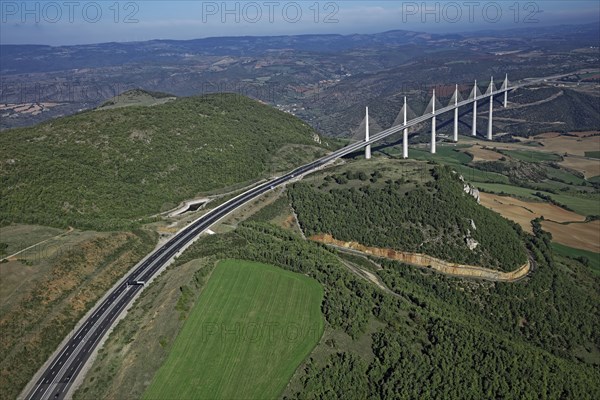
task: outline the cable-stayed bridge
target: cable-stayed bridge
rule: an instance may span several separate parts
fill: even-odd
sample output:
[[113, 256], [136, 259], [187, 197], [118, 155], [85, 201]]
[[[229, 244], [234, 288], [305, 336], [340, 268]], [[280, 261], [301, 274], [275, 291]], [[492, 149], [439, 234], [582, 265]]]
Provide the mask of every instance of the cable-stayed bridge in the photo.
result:
[[432, 120], [431, 137], [431, 152], [435, 154], [436, 128], [436, 117], [444, 113], [454, 110], [454, 141], [458, 141], [458, 108], [473, 105], [474, 123], [477, 116], [477, 106], [489, 100], [489, 117], [487, 138], [492, 140], [493, 98], [503, 96], [503, 103], [506, 108], [508, 92], [521, 87], [568, 75], [564, 74], [540, 79], [534, 79], [510, 86], [506, 77], [500, 89], [495, 89], [492, 80], [485, 94], [479, 92], [476, 83], [467, 100], [462, 100], [457, 86], [450, 105], [440, 108], [436, 107], [437, 101], [434, 93], [429, 106], [424, 115], [407, 121], [408, 107], [405, 100], [402, 122], [373, 135], [369, 134], [368, 114], [365, 125], [365, 139], [337, 150], [321, 158], [265, 183], [260, 184], [234, 198], [211, 210], [182, 229], [167, 242], [156, 249], [135, 266], [92, 308], [40, 369], [20, 395], [19, 399], [63, 399], [72, 392], [73, 384], [82, 373], [90, 359], [98, 350], [99, 345], [133, 301], [141, 292], [147, 283], [156, 277], [174, 258], [178, 256], [204, 232], [235, 210], [265, 193], [324, 166], [337, 159], [365, 148], [365, 154], [369, 159], [372, 144], [398, 132], [403, 131], [403, 156], [408, 158], [408, 128], [427, 121]]
[[[399, 117], [395, 120], [397, 124], [388, 129], [370, 136], [369, 127], [369, 111], [367, 106], [365, 119], [363, 122], [365, 129], [364, 141], [365, 155], [367, 159], [371, 158], [371, 144], [400, 131], [403, 131], [403, 158], [408, 158], [408, 128], [424, 122], [431, 121], [431, 135], [430, 150], [432, 154], [436, 154], [437, 128], [437, 116], [454, 110], [453, 141], [458, 143], [459, 119], [459, 108], [472, 105], [472, 128], [471, 135], [476, 136], [478, 105], [484, 102], [489, 102], [488, 115], [487, 140], [493, 140], [493, 102], [496, 97], [503, 97], [503, 105], [506, 109], [508, 102], [508, 93], [526, 85], [538, 83], [544, 79], [530, 81], [510, 86], [507, 74], [500, 88], [496, 90], [492, 77], [485, 93], [481, 93], [476, 81], [467, 99], [463, 99], [457, 84], [453, 95], [448, 106], [439, 108], [439, 102], [433, 89], [432, 97], [422, 116], [407, 120], [409, 109], [406, 96], [404, 98], [404, 106], [402, 107], [403, 121], [399, 123]], [[356, 143], [351, 146], [360, 145], [360, 143]]]

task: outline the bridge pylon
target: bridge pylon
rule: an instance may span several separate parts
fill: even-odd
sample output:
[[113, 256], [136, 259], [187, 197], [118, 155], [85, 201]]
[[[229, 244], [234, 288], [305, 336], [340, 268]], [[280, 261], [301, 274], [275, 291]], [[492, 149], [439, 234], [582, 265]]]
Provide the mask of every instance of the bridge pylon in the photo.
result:
[[[403, 133], [403, 158], [406, 159], [408, 158], [408, 128], [404, 128]], [[407, 109], [408, 109], [406, 96], [404, 96], [403, 117], [403, 124], [406, 125], [407, 123]]]
[[[369, 142], [369, 112], [368, 107], [366, 107], [365, 128], [365, 142]], [[367, 145], [365, 148], [365, 159], [371, 159], [371, 145]]]
[[436, 116], [435, 112], [436, 108], [436, 103], [435, 88], [433, 89], [432, 100], [432, 116], [431, 137], [431, 145], [430, 150], [431, 154], [435, 154], [436, 152]]
[[488, 122], [487, 139], [491, 141], [492, 139], [493, 141], [493, 95], [490, 95], [495, 91], [494, 88], [493, 78], [492, 76], [488, 90], [489, 91], [485, 92], [490, 94], [489, 98], [489, 111]]
[[477, 85], [477, 80], [474, 81], [474, 86], [469, 97], [469, 99], [474, 99], [473, 106], [473, 111], [472, 132], [472, 136], [476, 137], [477, 133], [476, 127], [477, 125], [477, 97], [481, 95], [481, 93]]
[[[417, 117], [417, 115], [408, 105], [406, 96], [404, 96], [404, 104], [400, 111], [396, 117], [392, 126], [402, 125], [406, 125], [409, 119], [413, 119]], [[405, 128], [403, 131], [402, 141], [403, 139], [403, 150], [402, 154], [404, 159], [408, 158], [408, 128]]]
[[504, 91], [504, 98], [503, 105], [505, 109], [507, 107], [508, 93], [509, 82], [508, 79], [508, 74], [506, 74], [505, 79], [503, 83], [502, 88]]
[[458, 103], [460, 94], [458, 90], [458, 84], [456, 84], [455, 92], [453, 97], [454, 99], [454, 107], [455, 105], [454, 114], [453, 140], [455, 143], [458, 142]]

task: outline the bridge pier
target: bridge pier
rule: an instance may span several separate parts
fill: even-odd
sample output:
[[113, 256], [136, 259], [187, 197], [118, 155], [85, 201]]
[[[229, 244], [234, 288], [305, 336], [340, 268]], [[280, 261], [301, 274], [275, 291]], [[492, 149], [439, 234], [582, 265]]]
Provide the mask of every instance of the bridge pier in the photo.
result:
[[489, 104], [489, 111], [488, 124], [487, 139], [491, 141], [493, 140], [492, 133], [493, 135], [493, 95], [490, 94], [493, 93], [494, 89], [493, 82], [493, 78], [491, 78], [490, 86], [489, 91], [490, 89]]
[[458, 142], [458, 105], [458, 85], [456, 85], [455, 94], [455, 101], [454, 118], [454, 123], [453, 140], [455, 143]]
[[506, 74], [504, 83], [503, 85], [505, 90], [504, 93], [504, 100], [503, 105], [505, 109], [507, 106], [508, 85], [508, 75]]
[[[406, 159], [408, 158], [408, 128], [403, 129], [403, 158]], [[404, 125], [408, 124], [407, 123], [407, 99], [405, 95], [404, 97], [404, 111], [403, 109]]]
[[435, 89], [433, 89], [432, 106], [432, 114], [433, 114], [432, 118], [431, 139], [431, 146], [430, 150], [431, 154], [435, 154], [436, 152], [436, 125], [435, 104]]
[[[476, 137], [477, 131], [476, 133], [477, 117], [477, 100], [474, 100], [473, 105], [473, 115], [472, 132], [472, 136]], [[477, 81], [475, 80], [473, 92], [473, 98], [476, 99], [477, 97]]]
[[[365, 129], [365, 141], [368, 142], [369, 140], [369, 116], [368, 107], [366, 107]], [[365, 159], [371, 159], [371, 145], [367, 145], [365, 148]]]

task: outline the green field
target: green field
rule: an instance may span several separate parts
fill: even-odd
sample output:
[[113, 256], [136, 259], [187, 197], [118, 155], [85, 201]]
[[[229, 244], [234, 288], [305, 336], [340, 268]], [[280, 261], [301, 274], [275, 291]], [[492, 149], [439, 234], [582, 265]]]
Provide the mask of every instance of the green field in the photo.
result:
[[465, 153], [458, 150], [461, 147], [454, 146], [450, 147], [439, 145], [436, 150], [436, 154], [432, 155], [429, 150], [417, 149], [409, 149], [409, 154], [410, 158], [419, 159], [429, 160], [433, 160], [437, 161], [441, 163], [453, 163], [466, 164], [472, 161], [472, 157]]
[[596, 274], [600, 275], [600, 254], [585, 250], [577, 249], [560, 244], [556, 243], [552, 243], [552, 248], [555, 253], [565, 257], [572, 258], [584, 257], [588, 260], [590, 269]]
[[174, 344], [166, 361], [155, 376], [153, 381], [144, 395], [143, 399], [265, 399], [278, 397], [298, 366], [317, 344], [322, 334], [324, 325], [320, 309], [324, 291], [318, 282], [308, 277], [269, 265], [253, 262], [234, 260], [226, 260], [219, 263]]
[[550, 167], [546, 167], [546, 173], [550, 179], [561, 181], [571, 185], [584, 185], [585, 180], [567, 171], [560, 169]]
[[556, 154], [536, 151], [507, 150], [502, 150], [501, 153], [511, 157], [511, 158], [523, 161], [530, 162], [558, 161], [562, 161], [562, 158]]
[[589, 152], [585, 152], [585, 156], [588, 157], [593, 158], [600, 159], [600, 151], [591, 151]]

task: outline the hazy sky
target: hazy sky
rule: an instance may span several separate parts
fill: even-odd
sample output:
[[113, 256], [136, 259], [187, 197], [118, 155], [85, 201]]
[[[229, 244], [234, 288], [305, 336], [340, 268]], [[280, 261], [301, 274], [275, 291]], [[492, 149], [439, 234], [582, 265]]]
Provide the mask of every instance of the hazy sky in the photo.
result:
[[377, 0], [307, 1], [202, 1], [198, 0], [178, 1], [145, 0], [141, 1], [62, 1], [16, 1], [0, 0], [0, 44], [47, 44], [54, 45], [161, 39], [189, 39], [216, 36], [298, 34], [303, 33], [369, 33], [400, 29], [434, 32], [456, 32], [485, 29], [521, 28], [562, 24], [596, 22], [600, 19], [600, 1], [590, 1], [422, 1], [381, 1]]

